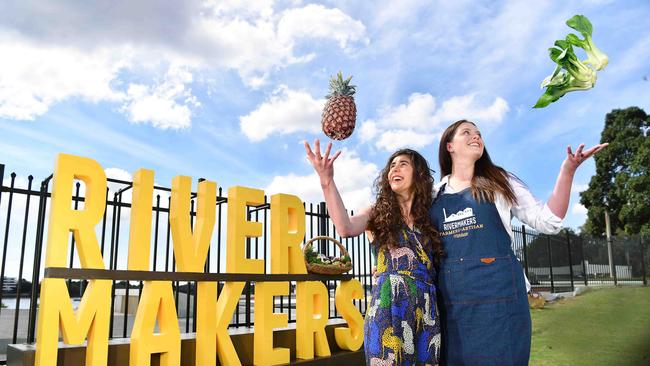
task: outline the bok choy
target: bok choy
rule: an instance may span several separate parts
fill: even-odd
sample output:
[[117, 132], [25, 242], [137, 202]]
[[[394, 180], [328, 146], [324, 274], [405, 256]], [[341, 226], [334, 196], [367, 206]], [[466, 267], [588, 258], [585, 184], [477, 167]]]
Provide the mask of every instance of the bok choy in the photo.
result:
[[[543, 80], [541, 87], [546, 89], [533, 108], [543, 108], [556, 101], [569, 92], [581, 90], [587, 90], [593, 88], [597, 79], [596, 71], [604, 69], [608, 62], [608, 57], [594, 45], [592, 38], [593, 27], [587, 17], [580, 15], [575, 15], [565, 23], [580, 33], [585, 39], [580, 39], [577, 35], [570, 33], [565, 39], [556, 41], [553, 48], [549, 48], [550, 59], [556, 64], [554, 72]], [[582, 48], [587, 53], [587, 59], [583, 61], [579, 60], [574, 51], [574, 47]]]

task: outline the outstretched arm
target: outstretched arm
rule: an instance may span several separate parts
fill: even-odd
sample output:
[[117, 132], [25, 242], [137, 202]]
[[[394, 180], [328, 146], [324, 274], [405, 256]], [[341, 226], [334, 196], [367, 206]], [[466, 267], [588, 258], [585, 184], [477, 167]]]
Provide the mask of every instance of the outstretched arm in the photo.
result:
[[595, 146], [583, 152], [585, 144], [580, 144], [574, 155], [570, 146], [567, 147], [567, 157], [562, 164], [553, 192], [547, 203], [548, 206], [555, 215], [562, 219], [566, 216], [568, 208], [572, 183], [576, 171], [580, 164], [596, 153], [607, 147], [608, 143], [604, 143]]
[[334, 175], [333, 164], [336, 159], [341, 153], [340, 149], [330, 159], [329, 155], [331, 151], [332, 143], [328, 143], [324, 156], [321, 156], [319, 139], [314, 141], [314, 151], [306, 141], [304, 143], [308, 159], [318, 174], [326, 203], [327, 203], [329, 214], [339, 234], [343, 237], [350, 237], [359, 235], [365, 230], [369, 217], [371, 209], [370, 207], [363, 209], [355, 215], [350, 217], [347, 212], [333, 178]]

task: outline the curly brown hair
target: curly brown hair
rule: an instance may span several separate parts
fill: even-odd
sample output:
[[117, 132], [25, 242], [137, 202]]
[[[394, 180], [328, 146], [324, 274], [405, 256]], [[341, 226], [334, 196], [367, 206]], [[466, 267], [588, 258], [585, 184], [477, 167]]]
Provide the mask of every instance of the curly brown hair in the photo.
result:
[[412, 186], [414, 197], [411, 208], [414, 224], [428, 240], [422, 244], [430, 243], [435, 254], [437, 261], [442, 255], [442, 246], [438, 237], [438, 232], [431, 222], [429, 214], [429, 209], [433, 200], [433, 185], [434, 179], [427, 160], [418, 152], [411, 149], [400, 149], [391, 155], [382, 171], [375, 181], [374, 186], [376, 193], [376, 200], [369, 218], [367, 229], [371, 231], [380, 249], [387, 246], [392, 247], [397, 241], [397, 234], [405, 225], [397, 198], [390, 185], [388, 177], [393, 159], [401, 155], [409, 157], [413, 168]]

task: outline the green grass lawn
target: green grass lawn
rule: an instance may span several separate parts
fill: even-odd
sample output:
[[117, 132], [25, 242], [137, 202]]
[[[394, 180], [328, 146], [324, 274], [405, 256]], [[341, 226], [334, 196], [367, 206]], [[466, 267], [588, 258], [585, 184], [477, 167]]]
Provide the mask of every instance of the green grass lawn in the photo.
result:
[[530, 364], [546, 366], [555, 365], [587, 365], [591, 366], [606, 365], [618, 366], [633, 365], [650, 365], [650, 287], [615, 288], [594, 289], [578, 297], [561, 300], [547, 305], [542, 309], [531, 309], [533, 327], [531, 357]]

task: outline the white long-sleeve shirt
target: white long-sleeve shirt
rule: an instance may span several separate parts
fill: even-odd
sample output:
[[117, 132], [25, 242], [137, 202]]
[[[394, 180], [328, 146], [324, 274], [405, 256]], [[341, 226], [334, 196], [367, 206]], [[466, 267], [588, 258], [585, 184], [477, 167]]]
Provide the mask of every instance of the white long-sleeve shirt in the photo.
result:
[[[511, 239], [511, 243], [515, 241], [511, 223], [512, 217], [516, 217], [522, 222], [539, 232], [546, 234], [556, 234], [562, 229], [562, 220], [550, 210], [547, 204], [536, 198], [532, 194], [524, 184], [519, 180], [509, 175], [509, 182], [517, 199], [517, 205], [513, 206], [500, 195], [497, 196], [494, 202], [504, 227], [508, 233]], [[434, 195], [436, 195], [442, 185], [447, 184], [444, 194], [449, 194], [458, 193], [448, 183], [449, 176], [445, 176], [439, 183], [434, 186]], [[531, 285], [526, 277], [526, 283], [527, 291], [530, 291]]]

